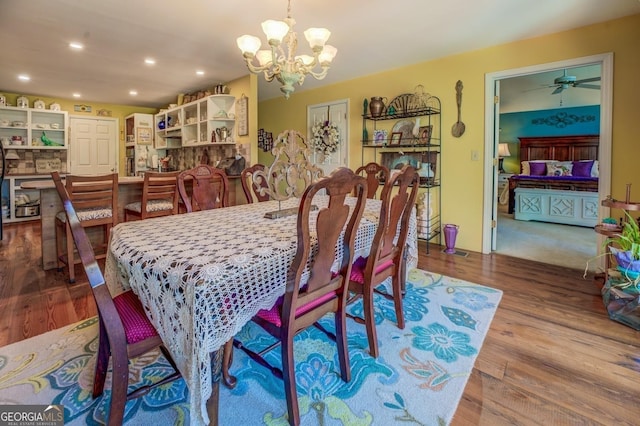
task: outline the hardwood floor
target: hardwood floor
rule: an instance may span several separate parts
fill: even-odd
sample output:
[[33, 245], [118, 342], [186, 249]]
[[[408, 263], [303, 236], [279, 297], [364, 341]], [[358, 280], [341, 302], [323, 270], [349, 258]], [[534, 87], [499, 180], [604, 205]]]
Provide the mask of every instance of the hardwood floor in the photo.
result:
[[[640, 332], [609, 319], [604, 308], [597, 283], [590, 277], [583, 279], [581, 271], [494, 254], [490, 255], [471, 253], [466, 257], [444, 254], [432, 245], [429, 256], [422, 245], [418, 265], [421, 269], [501, 289], [504, 294], [476, 363], [453, 421], [452, 425], [640, 425]], [[5, 226], [5, 238], [0, 244], [0, 308], [3, 320], [0, 329], [0, 347], [97, 314], [83, 271], [77, 266], [77, 283], [69, 286], [64, 272], [40, 270], [40, 229], [37, 221]]]

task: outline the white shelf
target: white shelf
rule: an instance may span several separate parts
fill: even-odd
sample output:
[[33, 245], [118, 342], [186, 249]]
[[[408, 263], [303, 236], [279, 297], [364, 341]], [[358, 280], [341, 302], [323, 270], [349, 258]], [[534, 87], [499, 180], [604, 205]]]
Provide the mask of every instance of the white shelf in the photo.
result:
[[[67, 149], [67, 141], [68, 115], [66, 111], [57, 111], [29, 108], [5, 107], [0, 107], [0, 139], [5, 138], [11, 138], [15, 136], [21, 136], [23, 143], [20, 145], [3, 145], [9, 149], [46, 149], [63, 150]], [[44, 132], [47, 138], [58, 145], [47, 146], [40, 140]], [[12, 126], [16, 122], [25, 123], [22, 125]]]
[[[184, 147], [227, 145], [235, 145], [235, 97], [230, 95], [211, 95], [168, 110], [155, 115], [155, 149], [172, 149]], [[218, 136], [211, 138], [215, 131], [222, 128], [227, 128], [227, 140], [218, 141]], [[160, 123], [164, 123], [165, 129], [159, 129]], [[173, 124], [166, 128], [167, 123]]]

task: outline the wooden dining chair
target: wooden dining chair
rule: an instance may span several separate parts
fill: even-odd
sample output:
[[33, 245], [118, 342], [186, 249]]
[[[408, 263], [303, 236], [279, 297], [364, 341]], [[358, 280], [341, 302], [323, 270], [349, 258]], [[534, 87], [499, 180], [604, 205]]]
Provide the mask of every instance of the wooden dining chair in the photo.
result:
[[125, 206], [124, 211], [125, 221], [136, 219], [143, 219], [172, 215], [178, 213], [178, 201], [177, 178], [179, 172], [145, 172], [143, 186], [141, 201], [130, 203]]
[[[229, 206], [229, 184], [227, 176], [223, 169], [215, 168], [205, 164], [201, 164], [193, 168], [182, 172], [178, 176], [178, 190], [187, 212], [212, 209]], [[191, 190], [189, 192], [185, 183], [191, 181]]]
[[[249, 349], [241, 342], [234, 340], [234, 345], [244, 351], [259, 364], [266, 367], [275, 375], [284, 380], [289, 422], [292, 426], [300, 423], [296, 386], [293, 343], [294, 335], [313, 324], [337, 342], [341, 378], [345, 381], [350, 381], [351, 374], [346, 336], [345, 315], [348, 279], [351, 269], [356, 232], [366, 203], [366, 179], [356, 175], [348, 168], [339, 168], [329, 176], [311, 184], [304, 192], [299, 207], [297, 221], [297, 250], [292, 264], [288, 272], [285, 293], [270, 310], [260, 310], [253, 320], [279, 341], [281, 347], [282, 369], [273, 366], [261, 356], [275, 345], [258, 354]], [[329, 205], [319, 210], [316, 222], [310, 220], [314, 196], [324, 189], [329, 197]], [[330, 333], [316, 322], [330, 311], [334, 313], [336, 335]], [[356, 191], [357, 201], [351, 211], [345, 199]], [[331, 268], [336, 259], [338, 244], [341, 255], [338, 270], [332, 273]], [[230, 360], [226, 355], [223, 362], [223, 371], [228, 371]], [[344, 229], [344, 240], [339, 239]], [[303, 276], [309, 276], [308, 280], [303, 281]]]
[[360, 175], [364, 174], [366, 177], [368, 185], [368, 191], [367, 198], [372, 199], [376, 198], [376, 195], [379, 188], [383, 183], [389, 180], [390, 174], [389, 170], [386, 166], [373, 162], [369, 163], [356, 169], [356, 174]]
[[[404, 329], [403, 303], [404, 281], [406, 272], [404, 252], [409, 228], [409, 221], [414, 207], [419, 185], [419, 176], [415, 168], [407, 164], [404, 168], [385, 183], [381, 196], [382, 202], [378, 225], [368, 258], [360, 257], [355, 261], [351, 271], [349, 286], [349, 291], [355, 295], [349, 299], [349, 304], [362, 297], [364, 318], [371, 356], [378, 357], [378, 350], [373, 301], [374, 292], [394, 301], [397, 324], [400, 329]], [[392, 294], [375, 288], [389, 277], [392, 278]], [[362, 322], [362, 318], [355, 318], [357, 322]]]
[[[175, 364], [155, 329], [147, 317], [140, 301], [131, 289], [113, 298], [105, 282], [104, 277], [96, 260], [93, 249], [70, 196], [62, 182], [58, 172], [51, 173], [63, 205], [68, 225], [90, 284], [98, 310], [99, 322], [99, 342], [92, 395], [94, 399], [102, 394], [109, 365], [109, 358], [112, 358], [112, 374], [111, 397], [107, 425], [118, 426], [123, 424], [126, 401], [145, 395], [154, 387], [162, 386], [181, 377]], [[150, 351], [158, 347], [174, 369], [174, 373], [152, 384], [143, 386], [128, 393], [129, 369], [129, 361]]]
[[241, 173], [241, 184], [248, 204], [255, 202], [253, 201], [261, 202], [270, 200], [268, 181], [263, 177], [259, 175], [255, 177], [255, 172], [259, 171], [264, 172], [265, 170], [265, 166], [261, 164], [256, 164], [246, 168]]
[[[65, 175], [66, 188], [70, 198], [74, 203], [82, 227], [86, 228], [99, 226], [103, 228], [103, 235], [102, 242], [93, 248], [100, 249], [99, 259], [105, 257], [111, 228], [118, 223], [118, 173], [113, 173], [108, 175], [88, 176]], [[80, 259], [75, 256], [71, 230], [67, 223], [67, 218], [64, 211], [59, 211], [55, 218], [56, 249], [59, 269], [66, 265], [68, 270], [70, 284], [75, 282], [74, 264], [80, 263]]]

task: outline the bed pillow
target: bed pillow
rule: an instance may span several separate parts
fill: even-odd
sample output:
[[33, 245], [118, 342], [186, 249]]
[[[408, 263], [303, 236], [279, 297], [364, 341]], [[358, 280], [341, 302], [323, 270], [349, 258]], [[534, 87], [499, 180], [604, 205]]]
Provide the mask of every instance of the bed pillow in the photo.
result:
[[547, 176], [572, 176], [573, 162], [554, 162], [547, 164]]
[[572, 176], [581, 177], [591, 177], [592, 169], [594, 165], [593, 159], [588, 161], [573, 161], [572, 166]]
[[521, 175], [530, 175], [530, 168], [529, 161], [521, 161]]
[[591, 177], [599, 177], [599, 164], [598, 160], [594, 160], [593, 166], [591, 170]]
[[543, 162], [529, 162], [530, 174], [530, 175], [535, 176], [543, 176], [547, 174], [547, 163]]

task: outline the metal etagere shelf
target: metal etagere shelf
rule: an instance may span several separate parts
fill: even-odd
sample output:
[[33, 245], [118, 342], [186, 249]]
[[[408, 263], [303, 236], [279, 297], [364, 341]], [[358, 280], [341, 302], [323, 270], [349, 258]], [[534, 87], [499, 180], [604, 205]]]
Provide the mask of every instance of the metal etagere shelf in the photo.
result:
[[386, 166], [391, 170], [409, 163], [418, 169], [420, 176], [420, 185], [421, 189], [420, 200], [427, 200], [424, 205], [417, 204], [428, 213], [418, 217], [418, 238], [427, 242], [427, 255], [431, 241], [442, 245], [441, 208], [441, 137], [442, 133], [441, 120], [441, 103], [439, 98], [417, 90], [416, 94], [402, 94], [392, 99], [379, 114], [374, 114], [366, 108], [363, 112], [362, 153], [361, 161], [363, 165], [370, 161], [374, 161]]

